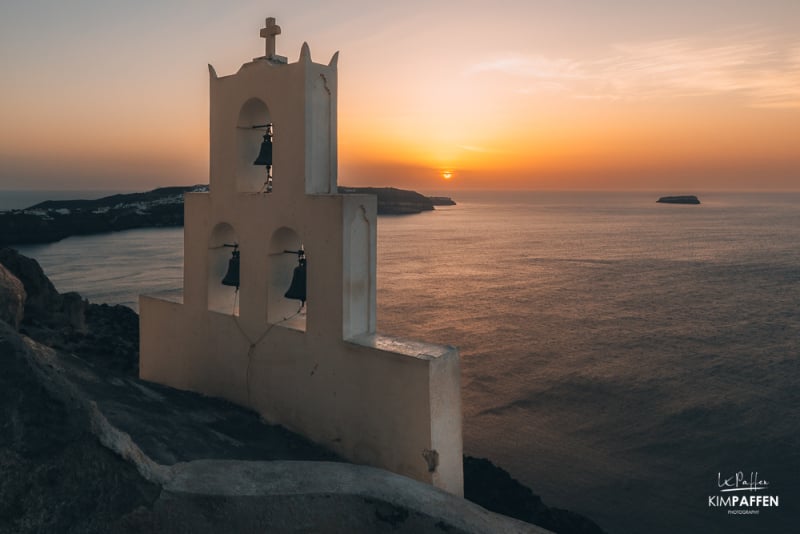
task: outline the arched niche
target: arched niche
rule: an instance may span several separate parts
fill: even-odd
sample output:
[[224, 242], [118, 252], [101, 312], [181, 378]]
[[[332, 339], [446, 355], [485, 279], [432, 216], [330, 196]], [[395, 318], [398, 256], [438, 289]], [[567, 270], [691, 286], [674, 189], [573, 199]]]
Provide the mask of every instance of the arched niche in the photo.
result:
[[[302, 241], [295, 231], [287, 227], [281, 227], [271, 235], [269, 246], [267, 315], [267, 322], [272, 323], [281, 323], [290, 327], [305, 330], [305, 308], [298, 314], [302, 303], [298, 300], [288, 299], [284, 296], [290, 286], [295, 269], [298, 265], [298, 258], [296, 254], [285, 253], [286, 250], [295, 251], [300, 249], [303, 245]], [[287, 321], [287, 317], [292, 319]]]
[[257, 166], [253, 164], [259, 154], [262, 141], [266, 130], [262, 128], [252, 128], [256, 126], [261, 126], [271, 123], [270, 113], [266, 104], [258, 98], [252, 98], [245, 102], [240, 111], [237, 123], [237, 162], [236, 170], [237, 190], [241, 192], [258, 192], [262, 190], [267, 179], [267, 169], [263, 166]]
[[[238, 307], [239, 301], [236, 287], [223, 285], [222, 281], [227, 272], [234, 248], [225, 245], [239, 244], [237, 235], [232, 226], [226, 223], [219, 223], [214, 228], [209, 238], [208, 251], [208, 310], [229, 314], [238, 315], [239, 311]], [[239, 248], [240, 255], [243, 252]]]

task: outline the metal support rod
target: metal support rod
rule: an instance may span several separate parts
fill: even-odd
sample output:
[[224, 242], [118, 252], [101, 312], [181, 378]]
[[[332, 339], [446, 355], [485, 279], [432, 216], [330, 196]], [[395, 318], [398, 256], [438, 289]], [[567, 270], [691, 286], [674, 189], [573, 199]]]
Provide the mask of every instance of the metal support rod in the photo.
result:
[[272, 127], [272, 123], [268, 123], [270, 124], [259, 125], [245, 126], [237, 126], [238, 129], [268, 129]]

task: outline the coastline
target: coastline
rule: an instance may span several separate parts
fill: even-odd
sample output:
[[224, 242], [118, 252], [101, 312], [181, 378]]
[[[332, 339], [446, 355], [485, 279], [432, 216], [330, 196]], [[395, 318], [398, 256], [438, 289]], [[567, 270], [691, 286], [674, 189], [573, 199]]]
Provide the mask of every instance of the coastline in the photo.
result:
[[[179, 227], [183, 225], [183, 194], [191, 192], [208, 192], [208, 185], [164, 187], [141, 193], [119, 193], [92, 199], [74, 199], [46, 200], [24, 208], [0, 211], [0, 247], [4, 246], [55, 242], [71, 236], [96, 234], [142, 228]], [[430, 198], [413, 191], [387, 187], [353, 187], [339, 186], [339, 194], [371, 194], [377, 196], [378, 215], [409, 215], [434, 210], [436, 205], [455, 205], [450, 197], [434, 197]]]

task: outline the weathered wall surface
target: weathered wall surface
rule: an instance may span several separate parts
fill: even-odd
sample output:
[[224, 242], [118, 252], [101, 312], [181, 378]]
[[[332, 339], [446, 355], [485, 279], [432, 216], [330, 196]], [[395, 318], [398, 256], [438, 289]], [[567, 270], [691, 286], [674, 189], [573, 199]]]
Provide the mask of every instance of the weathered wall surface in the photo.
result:
[[[362, 343], [341, 341], [336, 343], [285, 327], [275, 325], [251, 350], [250, 341], [259, 337], [245, 338], [235, 316], [201, 310], [194, 313], [181, 304], [142, 296], [140, 300], [141, 320], [141, 353], [149, 355], [140, 361], [140, 376], [144, 379], [227, 399], [258, 411], [268, 420], [300, 433], [355, 462], [384, 468], [462, 494], [463, 483], [460, 432], [460, 403], [447, 402], [460, 390], [457, 351], [418, 343], [407, 343], [380, 337], [361, 338]], [[437, 460], [429, 464], [430, 451], [436, 451]]]

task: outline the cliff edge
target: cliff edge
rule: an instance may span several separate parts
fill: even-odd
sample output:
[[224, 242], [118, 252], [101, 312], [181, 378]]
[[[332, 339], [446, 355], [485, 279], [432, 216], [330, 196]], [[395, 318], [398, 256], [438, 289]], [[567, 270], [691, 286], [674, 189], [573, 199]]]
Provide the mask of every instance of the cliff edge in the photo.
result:
[[345, 463], [327, 450], [279, 426], [266, 424], [253, 412], [223, 401], [138, 380], [138, 316], [126, 307], [91, 304], [77, 296], [59, 295], [35, 261], [5, 248], [0, 253], [0, 426], [0, 533], [79, 532], [281, 532], [547, 532], [540, 527], [488, 511], [492, 508], [561, 532], [602, 533], [598, 526], [579, 515], [546, 507], [541, 500], [487, 460], [465, 458], [466, 492], [481, 506], [416, 481], [377, 469]]
[[[141, 228], [182, 226], [184, 222], [183, 193], [208, 191], [208, 185], [195, 185], [158, 188], [144, 193], [119, 194], [92, 200], [75, 200], [45, 201], [25, 209], [0, 212], [0, 247], [18, 244], [45, 243], [53, 242], [75, 235], [86, 235]], [[338, 187], [341, 194], [373, 194], [377, 196], [378, 215], [396, 215], [415, 214], [434, 209], [434, 205], [455, 205], [451, 199], [444, 197], [426, 197], [416, 192], [394, 188], [348, 187]]]

